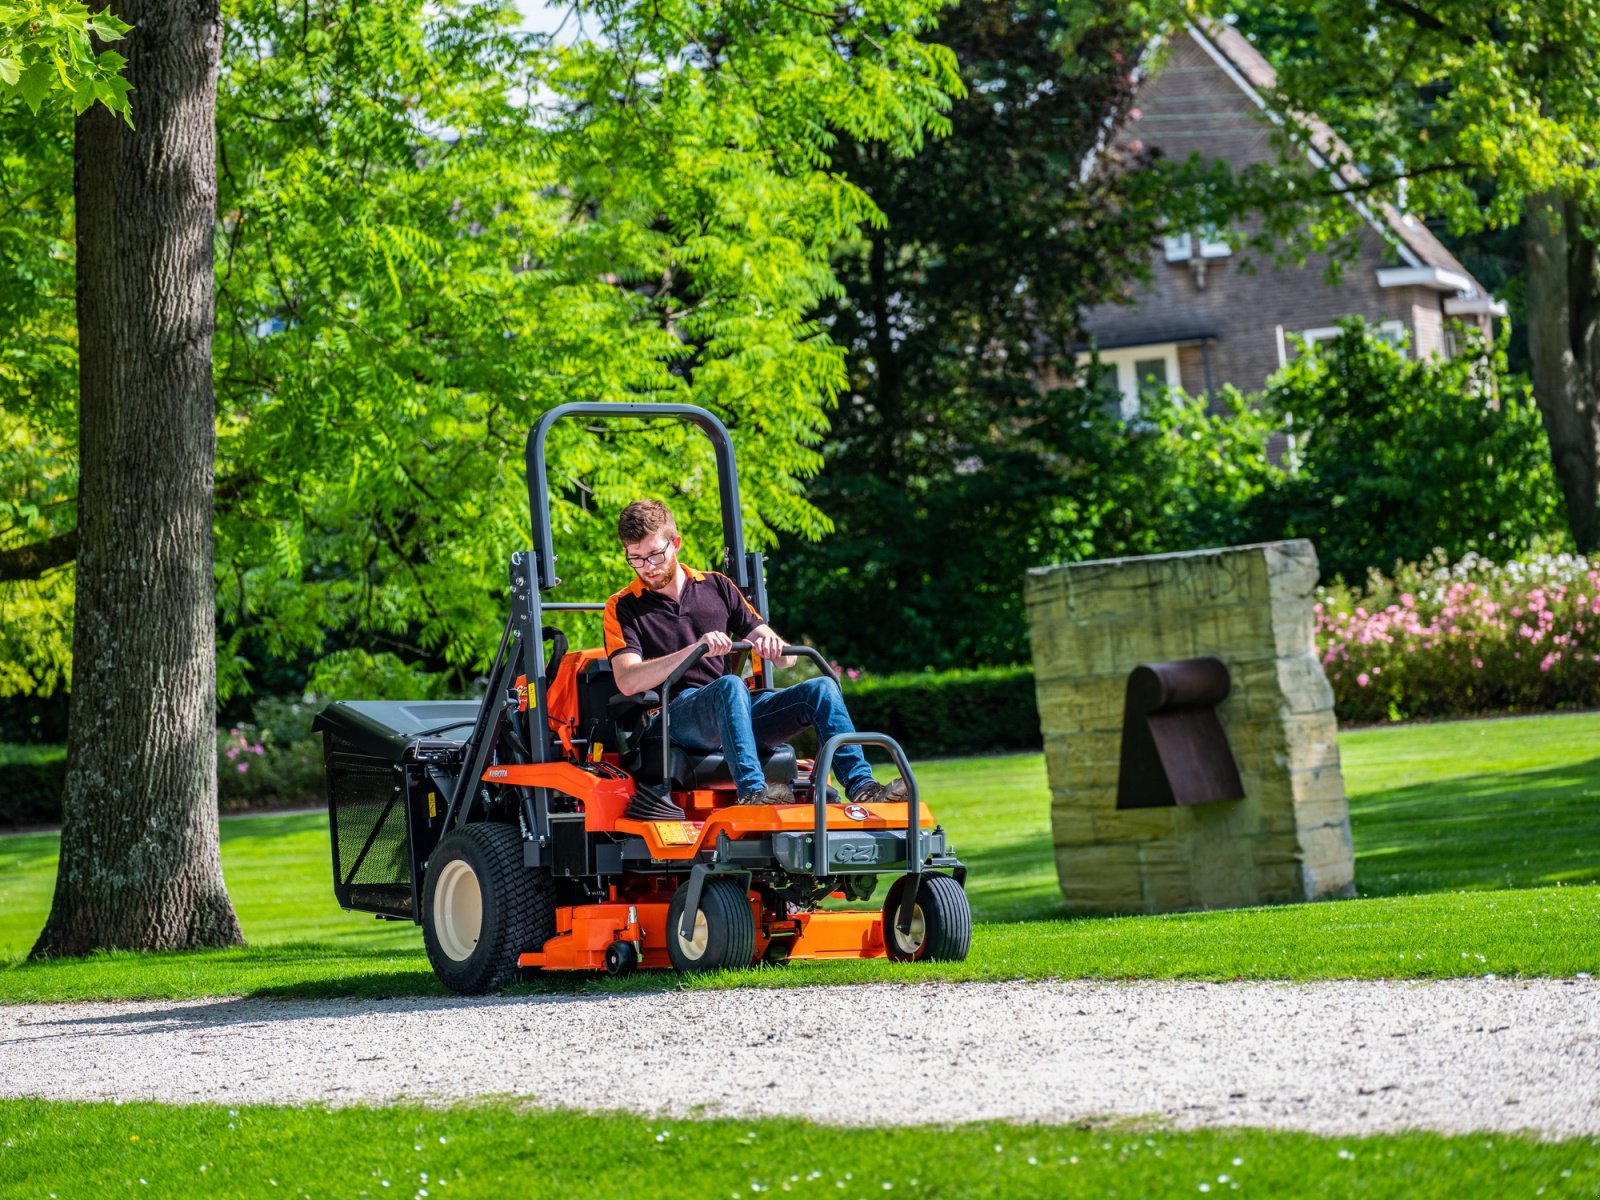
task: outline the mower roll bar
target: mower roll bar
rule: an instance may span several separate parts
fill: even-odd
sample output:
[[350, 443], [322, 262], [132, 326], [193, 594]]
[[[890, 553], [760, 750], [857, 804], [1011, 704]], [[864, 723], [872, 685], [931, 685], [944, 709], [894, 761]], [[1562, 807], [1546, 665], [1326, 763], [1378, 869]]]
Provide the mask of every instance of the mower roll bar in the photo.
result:
[[542, 592], [557, 585], [549, 506], [546, 464], [546, 441], [550, 427], [559, 419], [574, 416], [658, 418], [680, 418], [698, 426], [710, 438], [716, 455], [723, 531], [729, 566], [741, 590], [747, 589], [751, 582], [745, 555], [738, 485], [733, 446], [726, 427], [714, 414], [697, 406], [672, 403], [615, 403], [577, 402], [560, 405], [543, 414], [529, 432], [526, 447], [526, 473], [530, 504], [530, 518], [538, 575], [536, 586]]

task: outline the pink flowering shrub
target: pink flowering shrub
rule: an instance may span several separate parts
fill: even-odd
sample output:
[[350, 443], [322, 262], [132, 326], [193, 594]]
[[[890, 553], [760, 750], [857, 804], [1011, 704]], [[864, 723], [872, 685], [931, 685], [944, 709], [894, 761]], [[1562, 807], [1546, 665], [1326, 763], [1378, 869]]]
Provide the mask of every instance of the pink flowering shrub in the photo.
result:
[[1375, 721], [1462, 715], [1508, 710], [1535, 711], [1600, 705], [1600, 566], [1574, 555], [1538, 555], [1499, 566], [1472, 553], [1453, 565], [1440, 557], [1400, 567], [1392, 578], [1373, 571], [1363, 590], [1337, 586], [1322, 591], [1315, 606], [1317, 644], [1341, 720]]
[[218, 732], [218, 776], [219, 800], [224, 809], [296, 804], [319, 804], [324, 798], [321, 750], [318, 737], [310, 732], [310, 720], [316, 706], [304, 702], [270, 699], [258, 704], [252, 722], [234, 725]]

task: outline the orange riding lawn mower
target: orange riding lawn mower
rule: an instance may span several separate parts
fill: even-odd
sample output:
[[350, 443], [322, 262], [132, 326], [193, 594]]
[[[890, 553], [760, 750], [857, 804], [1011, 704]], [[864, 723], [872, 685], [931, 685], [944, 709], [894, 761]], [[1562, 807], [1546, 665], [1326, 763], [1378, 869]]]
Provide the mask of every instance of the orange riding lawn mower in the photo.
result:
[[[722, 753], [693, 753], [671, 743], [668, 710], [673, 688], [700, 655], [690, 656], [656, 691], [621, 695], [603, 650], [568, 651], [564, 634], [542, 624], [546, 612], [602, 612], [604, 602], [549, 602], [544, 596], [558, 587], [546, 482], [545, 443], [552, 424], [565, 417], [688, 420], [710, 437], [716, 457], [725, 547], [723, 569], [765, 621], [768, 613], [761, 554], [744, 551], [734, 451], [726, 429], [712, 413], [686, 404], [575, 402], [546, 412], [530, 432], [525, 452], [534, 548], [510, 557], [510, 612], [481, 701], [334, 702], [319, 715], [329, 784], [334, 890], [341, 907], [422, 924], [429, 961], [445, 986], [464, 995], [497, 991], [526, 970], [602, 970], [619, 977], [639, 967], [702, 971], [805, 959], [962, 960], [968, 951], [972, 929], [962, 866], [925, 805], [902, 747], [887, 735], [864, 732], [827, 739], [810, 762], [786, 744], [759, 750], [766, 780], [791, 784], [794, 804], [737, 805], [735, 783]], [[908, 787], [905, 802], [843, 804], [827, 782], [836, 749], [845, 742], [887, 750]], [[636, 796], [678, 805], [682, 819], [638, 821], [624, 814]], [[884, 874], [896, 876], [880, 909], [825, 907], [825, 901], [868, 901]], [[749, 686], [771, 688], [773, 664], [752, 659]], [[827, 661], [811, 647], [787, 646], [784, 655], [805, 657], [838, 682]]]

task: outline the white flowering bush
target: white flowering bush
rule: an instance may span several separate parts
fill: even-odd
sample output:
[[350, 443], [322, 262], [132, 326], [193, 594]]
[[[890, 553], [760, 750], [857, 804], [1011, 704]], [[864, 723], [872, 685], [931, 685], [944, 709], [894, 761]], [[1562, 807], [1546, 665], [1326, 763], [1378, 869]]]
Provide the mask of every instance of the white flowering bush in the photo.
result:
[[1317, 642], [1341, 719], [1369, 721], [1600, 706], [1600, 565], [1572, 554], [1539, 554], [1499, 565], [1472, 552], [1453, 564], [1438, 552], [1427, 561], [1399, 566], [1392, 578], [1374, 570], [1360, 590], [1338, 585], [1322, 590], [1315, 605]]

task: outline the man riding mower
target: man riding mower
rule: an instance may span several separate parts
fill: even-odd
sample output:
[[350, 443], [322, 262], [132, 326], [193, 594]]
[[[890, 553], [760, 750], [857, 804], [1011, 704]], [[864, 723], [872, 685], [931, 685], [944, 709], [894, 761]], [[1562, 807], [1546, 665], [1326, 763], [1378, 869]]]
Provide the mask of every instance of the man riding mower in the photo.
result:
[[[687, 404], [583, 404], [552, 409], [530, 430], [526, 457], [534, 549], [510, 556], [510, 614], [480, 702], [346, 702], [330, 704], [316, 720], [325, 740], [336, 898], [343, 907], [421, 924], [430, 961], [444, 985], [462, 994], [497, 991], [524, 969], [630, 971], [639, 966], [699, 971], [800, 958], [963, 959], [971, 941], [964, 868], [920, 798], [905, 752], [887, 735], [852, 731], [832, 669], [812, 647], [784, 645], [767, 623], [762, 555], [744, 550], [733, 444], [715, 415]], [[677, 537], [668, 520], [622, 530], [638, 579], [608, 602], [546, 600], [557, 585], [546, 484], [545, 441], [552, 423], [567, 417], [688, 419], [708, 435], [716, 455], [725, 549], [723, 574], [693, 572], [676, 561]], [[567, 652], [566, 638], [542, 622], [549, 611], [603, 612], [606, 648]], [[690, 642], [661, 643], [687, 598], [724, 605], [725, 627], [700, 626]], [[797, 688], [772, 689], [773, 661], [809, 658], [823, 678]], [[883, 873], [895, 876], [880, 912], [823, 908], [829, 897], [865, 898]], [[901, 776], [887, 788], [872, 780], [861, 747], [887, 749]], [[821, 744], [815, 762], [801, 761], [783, 740], [813, 723]], [[749, 682], [729, 670], [733, 655], [755, 651]], [[848, 803], [830, 803], [829, 773], [837, 763]]]

